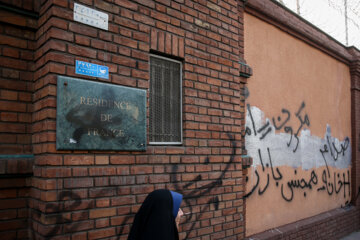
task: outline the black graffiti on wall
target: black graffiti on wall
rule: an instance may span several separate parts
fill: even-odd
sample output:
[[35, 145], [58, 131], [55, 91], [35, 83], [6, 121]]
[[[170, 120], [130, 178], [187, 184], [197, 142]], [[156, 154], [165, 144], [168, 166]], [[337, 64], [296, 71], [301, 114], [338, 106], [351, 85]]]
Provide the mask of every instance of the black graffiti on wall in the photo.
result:
[[291, 112], [283, 107], [281, 113], [276, 117], [272, 117], [273, 128], [270, 124], [270, 121], [267, 121], [264, 125], [257, 128], [256, 124], [254, 120], [250, 105], [251, 104], [247, 104], [247, 110], [250, 117], [251, 127], [246, 126], [244, 136], [254, 134], [255, 137], [257, 134], [261, 134], [258, 140], [263, 140], [269, 133], [273, 131], [273, 129], [278, 130], [285, 129], [283, 130], [291, 136], [287, 144], [288, 147], [290, 147], [293, 141], [293, 136], [296, 141], [293, 147], [293, 152], [297, 151], [299, 143], [299, 134], [305, 126], [310, 126], [310, 121], [308, 115], [303, 111], [306, 105], [302, 102], [297, 112], [294, 114], [298, 121], [299, 121], [299, 125], [294, 128], [290, 125], [288, 123], [291, 118]]
[[[191, 225], [187, 231], [185, 239], [188, 239], [189, 235], [195, 230], [196, 222], [200, 220], [205, 213], [209, 210], [211, 205], [213, 205], [215, 210], [218, 210], [219, 206], [220, 200], [218, 196], [212, 197], [201, 207], [200, 211], [195, 211], [194, 202], [210, 193], [214, 189], [221, 186], [225, 175], [228, 171], [230, 167], [234, 162], [235, 157], [236, 153], [236, 143], [233, 134], [227, 133], [231, 146], [231, 153], [230, 158], [223, 170], [221, 172], [220, 176], [209, 183], [193, 189], [190, 187], [195, 185], [202, 180], [201, 174], [197, 175], [193, 180], [183, 186], [177, 181], [176, 177], [180, 175], [178, 171], [178, 166], [174, 164], [172, 168], [173, 177], [171, 179], [176, 191], [183, 193], [183, 202], [182, 207], [189, 207], [189, 214], [185, 216], [187, 222], [193, 221]], [[210, 164], [209, 157], [205, 158], [205, 165]]]
[[[188, 207], [190, 214], [185, 216], [187, 221], [193, 221], [186, 233], [186, 240], [193, 230], [194, 232], [196, 224], [210, 208], [212, 205], [216, 211], [219, 209], [220, 198], [217, 196], [210, 197], [201, 207], [199, 212], [195, 211], [194, 201], [196, 204], [196, 202], [210, 193], [213, 189], [222, 185], [224, 176], [234, 162], [236, 151], [236, 144], [234, 136], [228, 132], [227, 135], [230, 141], [231, 151], [230, 158], [229, 160], [221, 171], [219, 177], [206, 184], [199, 187], [193, 187], [202, 180], [201, 173], [188, 183], [184, 185], [177, 181], [177, 177], [181, 177], [181, 173], [178, 170], [178, 165], [173, 164], [171, 168], [171, 182], [176, 189], [171, 189], [183, 194], [183, 200], [182, 207]], [[82, 199], [76, 192], [69, 190], [60, 191], [56, 203], [50, 203], [46, 204], [46, 214], [38, 212], [33, 212], [39, 220], [42, 216], [49, 216], [54, 224], [48, 230], [43, 236], [47, 239], [51, 239], [56, 236], [65, 232], [68, 233], [76, 232], [82, 228], [83, 224], [82, 222], [74, 222], [71, 218], [71, 212], [78, 210], [78, 207], [82, 204], [81, 209], [90, 209], [94, 208], [96, 199], [107, 196], [108, 191], [106, 188], [97, 194], [91, 199]], [[128, 224], [133, 215], [126, 215], [124, 219], [120, 224], [116, 226], [118, 228], [116, 240], [120, 239], [124, 232], [124, 226]], [[87, 218], [88, 212], [84, 210], [79, 218]], [[210, 162], [209, 157], [207, 157], [204, 164], [208, 165]], [[121, 188], [121, 186], [113, 186], [110, 188]], [[33, 231], [33, 239], [37, 239]]]
[[[269, 148], [267, 148], [268, 161], [264, 161], [260, 150], [258, 150], [259, 157], [261, 164], [261, 175], [256, 168], [255, 171], [255, 178], [256, 176], [255, 184], [251, 187], [249, 192], [243, 196], [247, 198], [254, 194], [263, 195], [271, 182], [274, 182], [276, 187], [279, 187], [279, 192], [284, 200], [289, 202], [294, 199], [294, 189], [303, 190], [304, 197], [308, 196], [306, 191], [318, 190], [316, 191], [325, 191], [330, 196], [334, 194], [339, 194], [342, 190], [344, 198], [350, 195], [350, 174], [348, 169], [346, 174], [334, 171], [332, 177], [327, 176], [327, 171], [324, 169], [319, 179], [318, 175], [315, 170], [311, 171], [310, 175], [307, 179], [303, 178], [296, 178], [297, 170], [294, 170], [294, 178], [284, 181], [282, 172], [277, 167], [273, 168], [271, 152]], [[248, 178], [246, 180], [248, 183]]]
[[[307, 195], [307, 191], [325, 191], [330, 196], [334, 193], [339, 194], [342, 190], [346, 199], [346, 192], [350, 197], [350, 188], [349, 171], [341, 175], [341, 171], [331, 173], [328, 165], [328, 161], [337, 161], [340, 156], [344, 156], [350, 145], [350, 141], [347, 137], [343, 142], [337, 143], [331, 136], [326, 135], [326, 142], [319, 151], [325, 162], [326, 169], [320, 175], [315, 171], [311, 171], [310, 175], [307, 179], [303, 178], [296, 178], [297, 170], [294, 171], [294, 178], [289, 180], [285, 181], [279, 168], [273, 166], [273, 161], [270, 147], [265, 148], [267, 153], [263, 154], [261, 148], [257, 148], [258, 156], [252, 156], [258, 158], [261, 165], [261, 169], [255, 169], [254, 173], [254, 184], [249, 187], [249, 191], [243, 197], [247, 198], [254, 194], [263, 195], [266, 191], [271, 183], [274, 182], [275, 186], [279, 188], [279, 192], [285, 201], [292, 201], [295, 195], [294, 190], [302, 190], [305, 199]], [[246, 126], [244, 136], [250, 136], [257, 137], [261, 141], [268, 136], [271, 131], [283, 129], [290, 137], [286, 145], [291, 148], [294, 155], [297, 150], [300, 142], [299, 137], [301, 130], [310, 125], [310, 120], [308, 115], [305, 111], [306, 104], [303, 101], [294, 115], [298, 121], [298, 125], [293, 128], [289, 123], [292, 115], [289, 110], [282, 108], [281, 113], [276, 117], [272, 117], [272, 126], [268, 120], [262, 126], [257, 127], [250, 105], [246, 104], [249, 117], [249, 126]], [[293, 140], [296, 143], [292, 144]], [[248, 183], [248, 176], [246, 180]]]
[[332, 160], [336, 162], [337, 161], [339, 156], [344, 156], [346, 151], [349, 147], [350, 145], [350, 141], [348, 137], [347, 136], [342, 144], [341, 142], [339, 147], [336, 146], [334, 141], [327, 135], [326, 138], [327, 141], [321, 149], [320, 147], [320, 152], [325, 163], [325, 165], [327, 169], [328, 176], [330, 176], [330, 172], [329, 170], [327, 158], [327, 154], [330, 155], [331, 159]]
[[[262, 171], [263, 173], [267, 172], [266, 175], [266, 181], [265, 186], [261, 187], [260, 185], [259, 187], [260, 181], [260, 176], [257, 170], [255, 170], [255, 174], [257, 178], [256, 183], [247, 194], [244, 195], [244, 199], [248, 197], [254, 193], [257, 188], [258, 190], [258, 194], [260, 195], [264, 194], [268, 187], [271, 179], [275, 181], [278, 186], [279, 182], [283, 177], [279, 169], [277, 167], [274, 172], [274, 170], [271, 157], [270, 150], [271, 149], [267, 148], [269, 163], [266, 163], [264, 167], [264, 161], [262, 157], [260, 149], [258, 149], [259, 158], [261, 163]], [[270, 172], [265, 170], [268, 170], [270, 167]], [[270, 178], [270, 174], [271, 176], [273, 178]], [[276, 170], [276, 175], [275, 173]]]
[[[77, 211], [79, 206], [82, 205], [80, 209], [92, 209], [95, 207], [95, 203], [96, 199], [102, 197], [107, 196], [108, 189], [104, 189], [94, 196], [94, 198], [90, 200], [85, 200], [80, 197], [77, 193], [71, 190], [64, 190], [59, 192], [58, 197], [56, 203], [47, 203], [45, 210], [46, 213], [42, 213], [33, 209], [35, 218], [39, 219], [43, 217], [50, 219], [53, 225], [47, 228], [48, 232], [42, 233], [45, 239], [51, 239], [60, 234], [67, 234], [76, 232], [82, 230], [84, 225], [83, 221], [73, 221], [70, 212]], [[118, 229], [116, 238], [115, 239], [119, 240], [124, 231], [123, 225], [128, 224], [132, 216], [128, 215], [123, 219], [120, 225], [117, 225]], [[88, 219], [88, 211], [83, 211], [80, 216], [77, 216], [77, 218], [82, 219]], [[32, 233], [32, 239], [37, 239], [34, 230]]]

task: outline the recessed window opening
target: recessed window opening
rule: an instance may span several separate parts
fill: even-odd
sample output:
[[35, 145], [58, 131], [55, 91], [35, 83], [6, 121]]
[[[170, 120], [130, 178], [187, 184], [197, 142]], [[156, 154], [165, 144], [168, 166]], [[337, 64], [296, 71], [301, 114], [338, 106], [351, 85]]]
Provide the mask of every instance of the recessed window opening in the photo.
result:
[[182, 63], [175, 60], [159, 56], [151, 55], [150, 58], [150, 89], [149, 100], [150, 104], [149, 109], [150, 114], [149, 119], [149, 143], [155, 145], [177, 145], [182, 144], [182, 93]]

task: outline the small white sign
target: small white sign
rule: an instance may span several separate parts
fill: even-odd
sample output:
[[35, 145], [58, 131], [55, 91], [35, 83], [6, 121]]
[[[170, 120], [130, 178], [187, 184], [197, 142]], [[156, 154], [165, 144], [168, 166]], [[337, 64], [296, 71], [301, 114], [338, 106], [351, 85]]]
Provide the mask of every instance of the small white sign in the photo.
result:
[[106, 30], [108, 30], [108, 14], [98, 11], [82, 5], [75, 3], [74, 4], [74, 15], [73, 13], [74, 20], [79, 22], [99, 28]]

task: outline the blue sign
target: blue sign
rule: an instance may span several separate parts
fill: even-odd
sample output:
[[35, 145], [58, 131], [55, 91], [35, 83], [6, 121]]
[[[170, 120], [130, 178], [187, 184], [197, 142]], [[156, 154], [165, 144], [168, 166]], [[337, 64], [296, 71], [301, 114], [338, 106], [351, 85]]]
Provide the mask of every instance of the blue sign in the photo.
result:
[[78, 74], [85, 75], [93, 77], [96, 77], [108, 79], [109, 77], [109, 70], [107, 66], [104, 66], [86, 62], [76, 60], [76, 69], [75, 73]]

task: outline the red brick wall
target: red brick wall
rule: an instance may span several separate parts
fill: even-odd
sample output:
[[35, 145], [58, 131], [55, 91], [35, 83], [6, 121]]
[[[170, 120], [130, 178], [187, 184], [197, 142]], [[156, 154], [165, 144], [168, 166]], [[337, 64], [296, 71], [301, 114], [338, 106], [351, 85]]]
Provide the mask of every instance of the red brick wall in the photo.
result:
[[[33, 70], [33, 53], [35, 46], [36, 14], [28, 11], [33, 9], [32, 1], [2, 1], [0, 12], [0, 233], [1, 239], [28, 239], [28, 229], [29, 225], [28, 216], [28, 207], [31, 183], [33, 156], [32, 157], [31, 134], [32, 92]], [[3, 6], [9, 9], [4, 11]], [[11, 4], [17, 8], [12, 8]], [[19, 10], [24, 12], [19, 14]]]
[[0, 231], [1, 239], [7, 240], [16, 239], [28, 239], [28, 198], [30, 191], [30, 185], [29, 178], [21, 178], [17, 177], [15, 178], [4, 178], [0, 179]]
[[19, 9], [22, 10], [24, 10], [33, 13], [38, 13], [39, 11], [40, 1], [36, 0], [1, 0], [1, 5]]
[[32, 175], [32, 158], [12, 158], [0, 158], [0, 235], [2, 240], [19, 239], [28, 239], [28, 229], [29, 225], [28, 218], [29, 212], [28, 207], [31, 183], [31, 178], [28, 177]]
[[[32, 103], [33, 57], [33, 51], [35, 48], [35, 43], [34, 22], [32, 22], [25, 17], [14, 13], [8, 12], [5, 14], [3, 10], [0, 10], [0, 14], [4, 14], [0, 19], [0, 154], [28, 154], [32, 152], [31, 145], [31, 119]], [[13, 23], [20, 24], [17, 26]]]
[[[126, 239], [134, 215], [148, 193], [157, 188], [168, 188], [183, 193], [185, 197], [183, 204], [185, 212], [191, 212], [181, 226], [181, 239], [240, 239], [243, 235], [243, 182], [240, 157], [242, 147], [241, 128], [244, 105], [241, 101], [240, 92], [244, 85], [239, 76], [239, 64], [242, 48], [239, 44], [242, 32], [238, 13], [239, 1], [193, 1], [187, 0], [129, 1], [125, 0], [109, 1], [88, 0], [81, 3], [109, 14], [109, 32], [73, 21], [73, 1], [44, 1], [40, 8], [39, 28], [36, 34], [37, 46], [35, 54], [33, 134], [33, 146], [35, 157], [31, 210], [33, 236], [39, 239], [58, 236], [62, 239], [96, 239], [101, 238]], [[149, 56], [150, 52], [183, 60], [183, 126], [184, 144], [180, 146], [148, 146], [146, 152], [55, 151], [56, 98], [56, 75], [63, 75], [145, 89], [149, 88]], [[109, 80], [74, 75], [75, 59], [108, 66], [110, 73]]]

